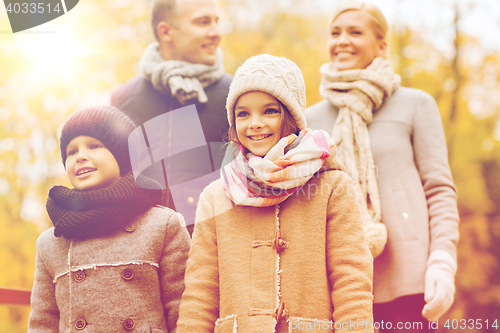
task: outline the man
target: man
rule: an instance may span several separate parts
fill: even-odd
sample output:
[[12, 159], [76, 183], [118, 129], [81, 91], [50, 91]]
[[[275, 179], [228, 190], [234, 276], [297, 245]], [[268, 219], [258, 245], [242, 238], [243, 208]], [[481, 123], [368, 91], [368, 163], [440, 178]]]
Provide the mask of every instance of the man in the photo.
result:
[[[215, 179], [222, 160], [221, 147], [229, 126], [225, 109], [226, 98], [232, 77], [224, 72], [222, 61], [222, 52], [218, 47], [221, 39], [215, 2], [211, 0], [151, 0], [151, 17], [152, 27], [157, 41], [147, 47], [139, 63], [141, 74], [116, 89], [111, 95], [111, 104], [121, 110], [131, 118], [138, 127], [142, 125], [151, 160], [150, 166], [141, 173], [160, 182], [166, 190], [163, 204], [184, 214], [188, 227], [193, 224], [197, 200], [202, 190], [211, 180]], [[200, 124], [206, 144], [201, 147], [186, 149], [180, 147], [175, 151], [181, 151], [160, 161], [154, 161], [153, 143], [151, 138], [155, 138], [164, 147], [179, 144], [172, 141], [172, 135], [179, 132], [179, 127], [171, 122], [160, 129], [160, 134], [154, 132], [148, 125], [156, 125], [155, 132], [158, 132], [158, 124], [165, 124], [164, 113], [195, 104], [197, 114], [189, 120], [194, 124]], [[194, 131], [199, 127], [195, 126], [184, 132]]]

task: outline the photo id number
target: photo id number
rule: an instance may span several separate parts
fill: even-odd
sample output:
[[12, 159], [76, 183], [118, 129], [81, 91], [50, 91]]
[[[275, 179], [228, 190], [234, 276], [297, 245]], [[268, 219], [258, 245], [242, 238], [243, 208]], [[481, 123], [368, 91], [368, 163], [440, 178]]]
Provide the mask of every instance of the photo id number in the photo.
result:
[[35, 13], [42, 13], [46, 12], [49, 13], [54, 12], [59, 13], [63, 10], [58, 2], [52, 9], [50, 3], [44, 4], [46, 3], [9, 3], [5, 10], [9, 13], [17, 13], [15, 14], [21, 13], [25, 14], [30, 13], [34, 14]]

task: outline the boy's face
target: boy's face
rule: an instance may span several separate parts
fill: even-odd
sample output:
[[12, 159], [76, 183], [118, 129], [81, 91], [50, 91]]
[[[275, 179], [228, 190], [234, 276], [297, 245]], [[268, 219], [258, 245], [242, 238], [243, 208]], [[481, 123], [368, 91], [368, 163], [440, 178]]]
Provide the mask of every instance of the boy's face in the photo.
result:
[[67, 174], [70, 182], [75, 189], [82, 190], [92, 190], [104, 188], [113, 184], [121, 178], [119, 166], [115, 158], [102, 142], [92, 137], [86, 136], [78, 136], [71, 140], [66, 149], [67, 157], [65, 163]]

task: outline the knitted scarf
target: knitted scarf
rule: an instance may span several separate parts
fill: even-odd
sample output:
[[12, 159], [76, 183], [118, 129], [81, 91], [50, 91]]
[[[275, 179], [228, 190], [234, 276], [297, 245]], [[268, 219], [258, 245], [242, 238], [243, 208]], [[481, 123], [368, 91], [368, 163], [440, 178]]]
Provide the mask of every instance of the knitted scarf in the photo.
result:
[[348, 174], [352, 177], [365, 229], [365, 234], [373, 257], [378, 256], [384, 248], [387, 238], [386, 226], [381, 223], [381, 207], [367, 125], [371, 123], [374, 111], [378, 109], [382, 104], [397, 88], [401, 81], [400, 76], [394, 73], [388, 60], [378, 57], [366, 68], [341, 71], [335, 70], [330, 62], [325, 64], [319, 69], [322, 75], [320, 86], [320, 94], [340, 110], [337, 118], [332, 136], [337, 144], [337, 157], [345, 164]]
[[231, 143], [227, 148], [220, 172], [223, 189], [227, 197], [237, 205], [261, 207], [275, 205], [282, 202], [310, 179], [323, 165], [326, 158], [330, 156], [330, 136], [324, 131], [313, 131], [306, 129], [300, 132], [298, 136], [292, 134], [279, 140], [277, 144], [262, 158], [251, 153], [242, 145]]
[[200, 103], [206, 103], [208, 99], [206, 94], [204, 88], [217, 81], [224, 75], [224, 68], [222, 62], [222, 52], [220, 48], [217, 49], [216, 61], [214, 65], [210, 66], [202, 64], [195, 64], [182, 61], [172, 60], [166, 61], [161, 56], [158, 42], [153, 42], [145, 50], [139, 62], [140, 69], [147, 79], [152, 82], [153, 86], [158, 90], [176, 97], [181, 105], [186, 105], [189, 100], [196, 100]]
[[135, 183], [132, 170], [115, 183], [102, 189], [83, 191], [60, 186], [55, 186], [50, 189], [46, 204], [46, 208], [55, 228], [54, 233], [56, 237], [63, 236], [67, 239], [76, 239], [80, 240], [104, 236], [124, 227], [139, 215], [154, 206], [161, 203], [161, 191], [144, 189], [148, 188], [156, 188], [161, 189], [160, 185], [148, 178], [140, 176]]

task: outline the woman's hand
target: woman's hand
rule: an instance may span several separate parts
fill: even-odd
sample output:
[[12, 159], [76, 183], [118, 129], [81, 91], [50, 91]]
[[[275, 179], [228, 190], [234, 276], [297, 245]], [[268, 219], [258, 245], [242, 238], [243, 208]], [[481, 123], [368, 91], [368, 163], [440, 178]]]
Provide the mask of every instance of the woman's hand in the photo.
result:
[[430, 321], [437, 321], [451, 306], [453, 304], [455, 289], [454, 277], [457, 269], [457, 264], [453, 257], [448, 252], [441, 250], [435, 250], [429, 256], [425, 278], [425, 292], [424, 297], [427, 304], [424, 307], [421, 314]]

